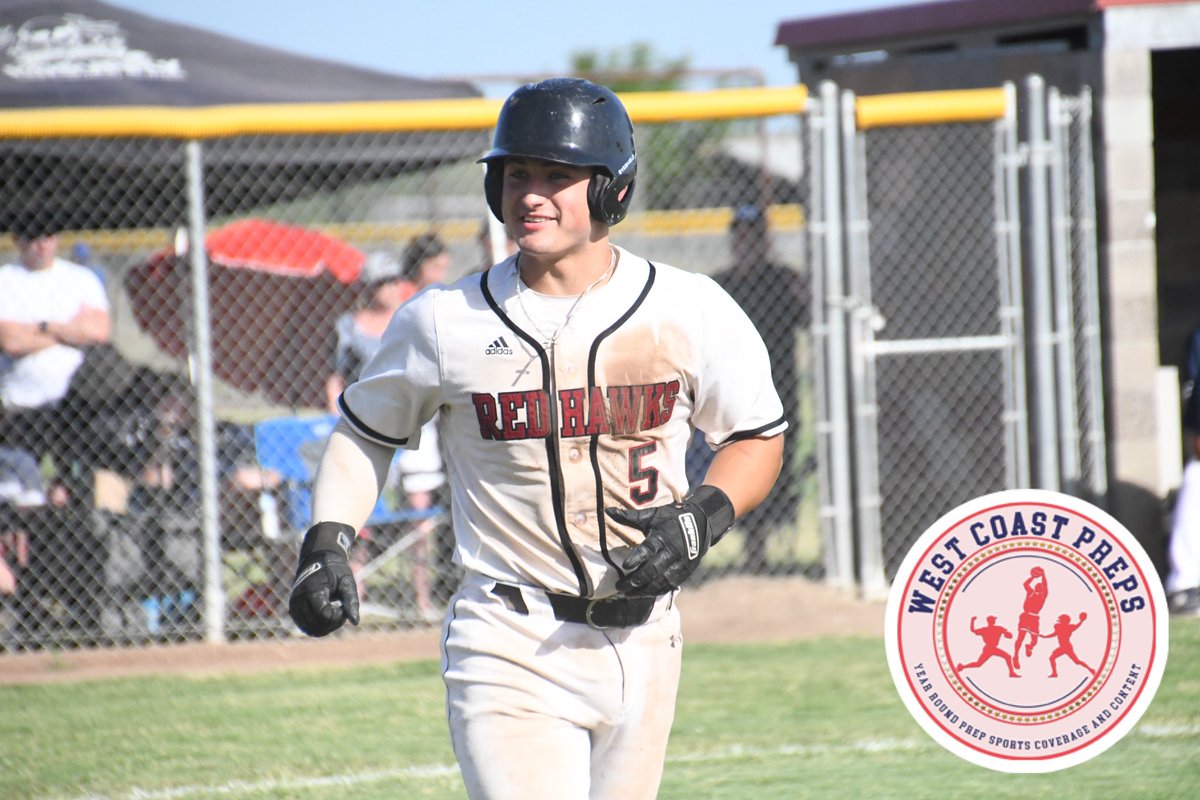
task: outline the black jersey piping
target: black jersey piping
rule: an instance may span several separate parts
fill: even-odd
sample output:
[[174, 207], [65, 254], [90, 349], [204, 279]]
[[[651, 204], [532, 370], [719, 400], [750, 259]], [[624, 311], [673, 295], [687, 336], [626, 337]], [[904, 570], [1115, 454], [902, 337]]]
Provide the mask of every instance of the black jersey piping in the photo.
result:
[[[489, 289], [487, 280], [481, 275], [480, 286], [486, 303], [503, 323], [520, 338], [534, 348], [542, 367], [543, 389], [548, 397], [551, 416], [551, 430], [544, 439], [547, 453], [547, 460], [552, 503], [559, 542], [573, 569], [580, 591], [580, 596], [588, 596], [590, 587], [585, 570], [571, 542], [565, 519], [565, 504], [563, 496], [561, 464], [556, 439], [558, 423], [557, 400], [551, 393], [549, 360], [544, 348], [531, 336], [513, 322], [502, 310]], [[520, 280], [519, 272], [516, 279]]]
[[338, 399], [338, 406], [344, 416], [353, 427], [375, 441], [394, 447], [404, 446], [409, 441], [409, 437], [399, 438], [387, 436], [375, 430], [350, 411], [343, 392]]
[[[648, 260], [649, 272], [645, 285], [639, 295], [627, 311], [610, 326], [599, 334], [594, 340], [590, 349], [588, 363], [588, 389], [590, 398], [591, 390], [597, 387], [595, 371], [599, 347], [602, 342], [625, 324], [644, 302], [655, 282], [656, 276], [656, 266]], [[606, 517], [604, 509], [604, 495], [598, 458], [599, 433], [590, 437], [589, 452], [595, 481], [596, 515], [598, 523], [600, 548], [602, 556], [606, 562], [615, 568], [620, 576], [624, 577], [624, 571], [612, 558], [608, 547]]]
[[746, 431], [739, 431], [730, 435], [722, 444], [754, 438], [759, 436], [764, 432], [777, 427], [787, 422], [786, 415], [784, 415], [771, 422], [754, 429]]

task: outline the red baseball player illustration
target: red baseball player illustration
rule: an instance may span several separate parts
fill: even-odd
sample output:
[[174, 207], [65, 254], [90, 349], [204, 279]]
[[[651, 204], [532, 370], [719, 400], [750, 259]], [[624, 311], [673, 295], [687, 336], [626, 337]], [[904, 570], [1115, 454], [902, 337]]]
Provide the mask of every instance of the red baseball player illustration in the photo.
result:
[[970, 664], [958, 664], [956, 668], [960, 672], [966, 669], [979, 667], [994, 656], [1000, 657], [1008, 667], [1009, 677], [1021, 677], [1014, 670], [1013, 658], [998, 646], [1001, 638], [1012, 638], [1011, 632], [1002, 626], [996, 624], [997, 617], [991, 614], [987, 618], [988, 625], [980, 628], [976, 627], [976, 616], [971, 617], [971, 631], [983, 638], [984, 646], [978, 659]]
[[1087, 618], [1086, 612], [1080, 612], [1078, 623], [1072, 624], [1070, 615], [1064, 614], [1059, 616], [1051, 634], [1041, 634], [1047, 637], [1053, 635], [1057, 637], [1058, 646], [1050, 656], [1051, 671], [1049, 677], [1058, 677], [1056, 666], [1056, 662], [1058, 658], [1065, 655], [1072, 661], [1085, 669], [1094, 676], [1095, 671], [1078, 657], [1070, 640], [1073, 633]]
[[1020, 653], [1022, 643], [1028, 634], [1029, 640], [1025, 647], [1025, 656], [1030, 657], [1039, 637], [1039, 614], [1045, 603], [1048, 593], [1048, 585], [1043, 568], [1038, 565], [1031, 569], [1029, 578], [1024, 582], [1025, 598], [1018, 624], [1018, 632], [1014, 648], [1012, 661], [1015, 668], [1020, 668]]

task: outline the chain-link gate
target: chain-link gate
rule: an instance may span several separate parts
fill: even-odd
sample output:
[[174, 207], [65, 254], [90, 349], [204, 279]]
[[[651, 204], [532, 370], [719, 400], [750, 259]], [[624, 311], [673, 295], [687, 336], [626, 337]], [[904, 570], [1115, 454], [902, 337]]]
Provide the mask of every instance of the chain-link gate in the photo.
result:
[[[64, 393], [29, 405], [6, 402], [3, 425], [0, 567], [15, 581], [0, 580], [0, 647], [8, 649], [258, 638], [292, 635], [285, 608], [300, 538], [307, 527], [312, 470], [335, 418], [332, 399], [361, 366], [364, 352], [396, 304], [429, 280], [450, 280], [484, 268], [507, 254], [507, 242], [485, 207], [480, 156], [500, 102], [475, 99], [277, 109], [176, 109], [162, 117], [83, 110], [66, 116], [24, 112], [0, 140], [0, 171], [6, 183], [0, 218], [23, 237], [0, 246], [10, 271], [36, 247], [78, 264], [71, 281], [100, 285], [111, 335], [67, 333], [84, 301], [72, 291], [41, 298], [14, 316], [33, 333], [46, 321], [58, 352], [73, 360]], [[784, 473], [768, 502], [713, 551], [700, 580], [728, 572], [819, 575], [824, 569], [818, 522], [806, 215], [810, 191], [804, 87], [624, 95], [637, 127], [640, 172], [633, 212], [613, 231], [614, 241], [656, 260], [712, 275], [737, 297], [764, 334], [793, 425]], [[432, 624], [455, 586], [443, 461], [435, 447], [418, 457], [401, 456], [352, 558], [364, 592], [364, 624], [344, 636]], [[744, 241], [761, 269], [735, 271], [734, 218], [766, 220], [770, 247]], [[693, 477], [708, 459], [702, 444], [688, 458]], [[71, 198], [71, 202], [38, 203], [46, 189]]]
[[860, 580], [867, 593], [880, 594], [913, 540], [943, 511], [973, 497], [1022, 482], [1021, 427], [1024, 411], [1015, 373], [1021, 360], [1021, 308], [1011, 289], [1019, 280], [1005, 233], [1016, 223], [1008, 215], [1006, 170], [1013, 167], [1012, 111], [992, 120], [917, 125], [865, 120], [858, 108], [872, 99], [843, 94], [847, 115], [855, 111], [855, 128], [846, 130], [845, 153], [850, 313], [849, 321], [858, 512], [861, 526]]
[[[1000, 489], [1036, 485], [1100, 497], [1105, 492], [1089, 98], [1042, 97], [1040, 79], [1032, 77], [1027, 142], [1019, 142], [1016, 88], [859, 97], [841, 93], [841, 152], [821, 178], [827, 189], [839, 165], [844, 188], [823, 209], [822, 262], [813, 267], [823, 292], [814, 335], [825, 348], [826, 382], [816, 394], [828, 412], [830, 471], [821, 471], [828, 498], [853, 493], [853, 548], [845, 543], [846, 501], [829, 506], [843, 533], [826, 538], [844, 576], [853, 549], [855, 580], [867, 596], [883, 596], [896, 568], [920, 533], [948, 509], [971, 498]], [[835, 89], [826, 86], [821, 94], [826, 126]], [[836, 337], [846, 336], [843, 361]], [[849, 388], [838, 386], [839, 373], [847, 376]]]

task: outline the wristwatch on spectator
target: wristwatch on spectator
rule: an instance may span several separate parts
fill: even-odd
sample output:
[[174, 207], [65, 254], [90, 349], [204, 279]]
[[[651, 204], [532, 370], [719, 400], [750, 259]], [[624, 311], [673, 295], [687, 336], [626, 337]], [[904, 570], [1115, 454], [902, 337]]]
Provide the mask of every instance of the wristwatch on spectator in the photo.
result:
[[47, 334], [49, 322], [47, 320], [43, 320], [38, 323], [37, 328], [38, 332], [42, 334]]

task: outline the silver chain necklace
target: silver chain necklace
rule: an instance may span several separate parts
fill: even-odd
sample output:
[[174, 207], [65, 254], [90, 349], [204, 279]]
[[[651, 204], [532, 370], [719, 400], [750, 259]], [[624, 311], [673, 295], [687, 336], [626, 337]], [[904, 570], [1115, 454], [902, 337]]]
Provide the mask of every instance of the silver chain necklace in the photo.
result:
[[519, 254], [515, 263], [516, 277], [516, 293], [519, 305], [526, 318], [534, 328], [545, 340], [545, 344], [549, 346], [552, 352], [559, 337], [566, 328], [586, 295], [593, 289], [608, 278], [614, 272], [617, 262], [617, 251], [610, 245], [611, 258], [609, 266], [604, 273], [586, 288], [569, 308], [560, 325], [548, 337], [527, 309], [523, 300], [522, 280]]

